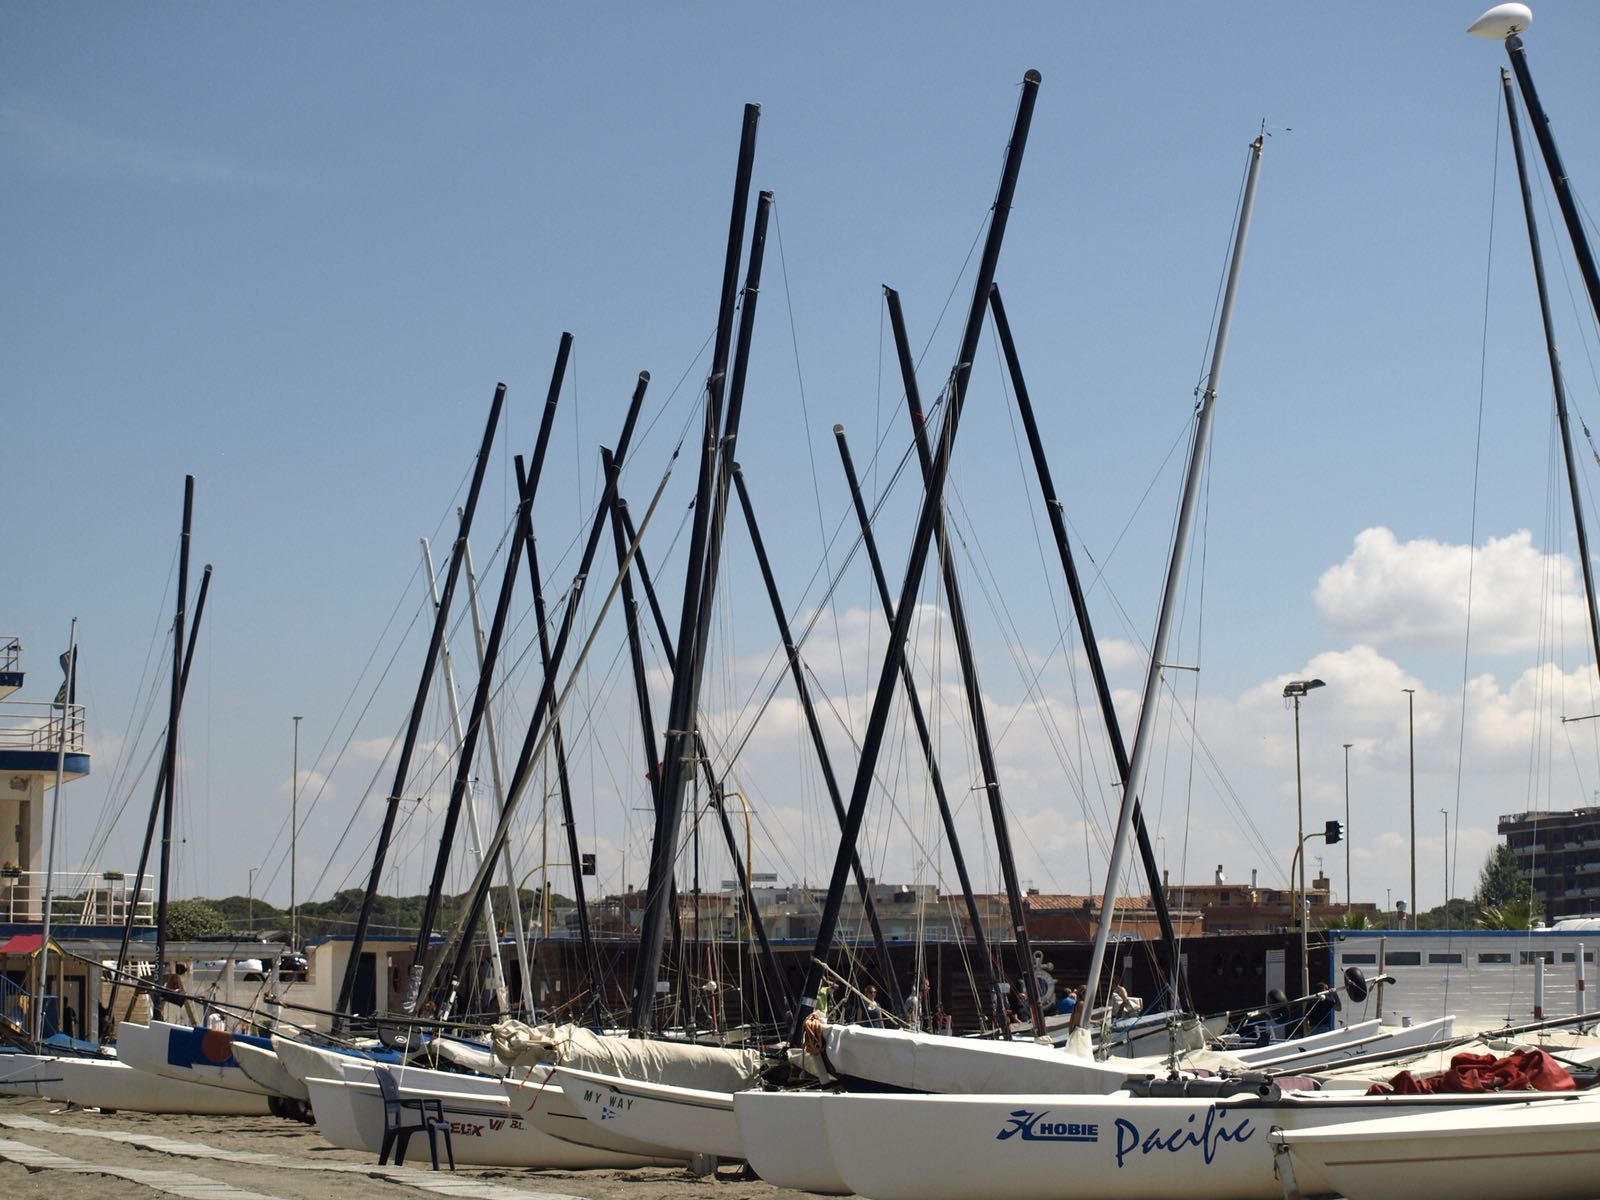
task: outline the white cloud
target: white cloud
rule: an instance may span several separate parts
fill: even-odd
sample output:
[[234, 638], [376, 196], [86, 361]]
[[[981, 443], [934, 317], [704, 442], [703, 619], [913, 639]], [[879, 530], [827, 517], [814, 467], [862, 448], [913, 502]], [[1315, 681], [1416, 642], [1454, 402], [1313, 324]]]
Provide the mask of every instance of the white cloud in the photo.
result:
[[1464, 644], [1468, 627], [1470, 581], [1471, 644], [1480, 651], [1496, 654], [1531, 650], [1550, 637], [1548, 604], [1554, 602], [1568, 645], [1586, 645], [1584, 602], [1576, 565], [1568, 555], [1548, 555], [1536, 549], [1527, 530], [1488, 540], [1479, 548], [1420, 538], [1401, 543], [1387, 527], [1373, 527], [1358, 534], [1349, 557], [1323, 574], [1313, 596], [1327, 628], [1338, 635], [1382, 647], [1425, 649], [1457, 648]]

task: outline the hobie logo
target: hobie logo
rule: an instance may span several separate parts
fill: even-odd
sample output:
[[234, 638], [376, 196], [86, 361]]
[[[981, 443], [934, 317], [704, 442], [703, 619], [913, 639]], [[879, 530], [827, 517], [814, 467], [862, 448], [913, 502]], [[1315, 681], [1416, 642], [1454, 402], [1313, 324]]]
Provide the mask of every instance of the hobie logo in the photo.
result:
[[1098, 1124], [1054, 1122], [1044, 1120], [1049, 1114], [1049, 1109], [1036, 1112], [1024, 1109], [1013, 1110], [1009, 1115], [1010, 1124], [996, 1135], [997, 1140], [1007, 1140], [1016, 1136], [1028, 1141], [1041, 1141], [1094, 1143], [1098, 1141]]

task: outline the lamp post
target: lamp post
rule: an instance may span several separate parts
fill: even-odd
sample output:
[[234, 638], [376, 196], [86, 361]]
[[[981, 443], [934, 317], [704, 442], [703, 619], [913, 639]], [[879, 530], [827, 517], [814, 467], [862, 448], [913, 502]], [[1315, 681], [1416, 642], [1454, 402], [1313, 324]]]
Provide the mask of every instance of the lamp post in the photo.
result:
[[249, 931], [254, 934], [254, 880], [260, 868], [260, 866], [248, 868], [247, 897], [247, 918]]
[[1353, 890], [1351, 875], [1350, 823], [1349, 756], [1353, 743], [1343, 743], [1344, 755], [1345, 813], [1346, 842], [1346, 891], [1347, 901], [1346, 905], [1347, 915], [1352, 912]]
[[1444, 819], [1444, 903], [1448, 907], [1450, 884], [1449, 861], [1449, 812], [1447, 808], [1441, 808], [1440, 811]]
[[1408, 696], [1409, 789], [1410, 827], [1410, 908], [1412, 927], [1415, 927], [1417, 910], [1416, 829], [1414, 729], [1414, 688], [1403, 689]]
[[291, 857], [290, 861], [291, 945], [295, 952], [299, 952], [297, 895], [296, 885], [298, 817], [298, 745], [301, 714], [292, 717], [294, 733], [291, 791]]
[[1293, 699], [1295, 739], [1297, 815], [1297, 839], [1296, 854], [1299, 869], [1296, 893], [1296, 911], [1301, 933], [1301, 996], [1309, 995], [1309, 975], [1307, 917], [1305, 911], [1306, 889], [1304, 855], [1300, 852], [1305, 836], [1303, 816], [1303, 795], [1299, 715], [1301, 699], [1311, 690], [1325, 686], [1325, 682], [1320, 679], [1290, 681], [1283, 689], [1283, 697]]

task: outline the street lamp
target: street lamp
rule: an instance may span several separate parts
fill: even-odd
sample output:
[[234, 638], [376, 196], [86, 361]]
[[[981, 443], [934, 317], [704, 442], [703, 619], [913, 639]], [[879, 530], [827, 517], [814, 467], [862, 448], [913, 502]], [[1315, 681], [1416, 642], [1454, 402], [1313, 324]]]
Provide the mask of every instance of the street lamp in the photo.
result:
[[298, 817], [298, 748], [301, 714], [292, 717], [294, 733], [291, 791], [292, 795], [291, 820], [291, 866], [290, 889], [291, 913], [291, 946], [299, 953], [298, 914], [296, 883]]
[[248, 927], [250, 932], [254, 933], [254, 880], [260, 868], [260, 866], [248, 868], [247, 899]]
[[1417, 913], [1416, 888], [1416, 828], [1415, 783], [1414, 722], [1414, 688], [1406, 688], [1402, 689], [1408, 696], [1409, 787], [1410, 803], [1410, 906], [1412, 925], [1414, 929]]
[[1299, 715], [1301, 699], [1311, 690], [1325, 686], [1325, 682], [1320, 679], [1290, 681], [1283, 689], [1283, 697], [1293, 699], [1294, 716], [1296, 765], [1297, 821], [1297, 838], [1296, 855], [1299, 860], [1298, 886], [1296, 894], [1296, 908], [1301, 927], [1301, 952], [1302, 996], [1309, 995], [1309, 964], [1307, 956], [1307, 922], [1304, 907], [1306, 896], [1305, 865], [1300, 849], [1305, 837], [1303, 815], [1303, 796]]
[[1444, 904], [1448, 907], [1450, 884], [1449, 861], [1449, 812], [1447, 808], [1441, 808], [1440, 811], [1444, 819]]
[[1353, 887], [1351, 877], [1351, 856], [1349, 832], [1350, 828], [1349, 769], [1349, 754], [1353, 743], [1344, 743], [1345, 822], [1346, 836], [1346, 873], [1347, 915], [1353, 911]]

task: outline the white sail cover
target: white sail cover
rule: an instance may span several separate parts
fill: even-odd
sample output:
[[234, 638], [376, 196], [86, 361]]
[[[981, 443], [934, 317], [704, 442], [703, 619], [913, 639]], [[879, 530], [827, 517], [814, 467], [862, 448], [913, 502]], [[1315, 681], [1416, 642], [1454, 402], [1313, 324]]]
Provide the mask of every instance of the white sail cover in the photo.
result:
[[491, 1030], [491, 1043], [498, 1058], [514, 1068], [549, 1063], [611, 1076], [701, 1090], [731, 1093], [752, 1086], [758, 1079], [763, 1064], [760, 1052], [650, 1039], [634, 1039], [598, 1034], [574, 1024], [532, 1026], [506, 1019]]

